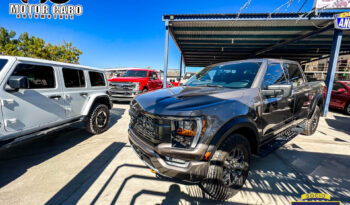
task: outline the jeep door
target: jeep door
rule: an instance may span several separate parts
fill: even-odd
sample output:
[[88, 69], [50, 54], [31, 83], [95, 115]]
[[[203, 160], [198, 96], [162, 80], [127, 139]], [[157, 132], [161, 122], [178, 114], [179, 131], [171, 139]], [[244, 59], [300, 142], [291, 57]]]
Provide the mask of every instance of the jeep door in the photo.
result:
[[[11, 133], [20, 134], [45, 128], [64, 119], [65, 117], [65, 110], [62, 97], [62, 89], [59, 83], [59, 78], [57, 68], [49, 65], [30, 62], [16, 62], [6, 77], [1, 86], [0, 98], [2, 99], [2, 106], [5, 128], [6, 131]], [[10, 88], [8, 81], [11, 76], [25, 76], [28, 80], [28, 86], [27, 88], [15, 90]]]
[[72, 118], [76, 118], [81, 116], [82, 111], [86, 104], [87, 103], [89, 94], [88, 95], [87, 88], [86, 77], [84, 72], [82, 69], [74, 68], [63, 67], [61, 70], [63, 78], [64, 93], [64, 97], [65, 103], [67, 107], [67, 118], [71, 119]]
[[[293, 96], [288, 97], [276, 96], [262, 96], [262, 100], [263, 104], [262, 109], [262, 128], [263, 132], [264, 140], [270, 137], [271, 134], [280, 129], [290, 122], [291, 122], [293, 109], [292, 104]], [[289, 84], [285, 73], [280, 63], [269, 63], [267, 68], [261, 88], [263, 90], [267, 89], [268, 85], [284, 85]]]
[[284, 63], [284, 67], [289, 77], [289, 81], [292, 83], [293, 87], [293, 116], [295, 120], [302, 120], [307, 118], [310, 109], [311, 99], [309, 101], [309, 94], [311, 89], [309, 85], [306, 83], [306, 79], [303, 74], [298, 64], [292, 63]]

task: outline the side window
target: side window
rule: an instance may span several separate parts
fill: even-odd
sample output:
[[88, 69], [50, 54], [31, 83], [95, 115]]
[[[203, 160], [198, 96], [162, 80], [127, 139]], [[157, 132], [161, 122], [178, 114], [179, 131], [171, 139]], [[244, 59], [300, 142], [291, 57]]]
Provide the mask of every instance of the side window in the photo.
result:
[[85, 87], [85, 80], [84, 73], [82, 70], [74, 69], [64, 68], [62, 69], [65, 86], [67, 88]]
[[156, 73], [154, 72], [150, 72], [149, 77], [151, 80], [157, 80], [158, 79]]
[[89, 71], [89, 75], [91, 84], [91, 86], [95, 87], [98, 86], [106, 86], [105, 81], [103, 73], [97, 72]]
[[277, 84], [287, 84], [287, 80], [284, 72], [280, 64], [278, 63], [274, 63], [276, 64], [269, 64], [265, 75], [263, 83], [262, 88], [266, 90], [267, 86]]
[[28, 79], [28, 89], [44, 89], [55, 88], [55, 76], [53, 67], [47, 66], [38, 65], [24, 64], [20, 64], [18, 65], [17, 65], [13, 73], [12, 72], [12, 76], [26, 76]]
[[347, 90], [345, 86], [340, 83], [334, 83], [333, 86], [332, 90], [335, 91], [337, 91], [339, 89], [343, 89]]
[[302, 74], [300, 70], [298, 65], [294, 64], [289, 64], [288, 63], [284, 64], [285, 67], [288, 72], [290, 81], [293, 83], [293, 86], [299, 86], [303, 84], [304, 83], [304, 79]]

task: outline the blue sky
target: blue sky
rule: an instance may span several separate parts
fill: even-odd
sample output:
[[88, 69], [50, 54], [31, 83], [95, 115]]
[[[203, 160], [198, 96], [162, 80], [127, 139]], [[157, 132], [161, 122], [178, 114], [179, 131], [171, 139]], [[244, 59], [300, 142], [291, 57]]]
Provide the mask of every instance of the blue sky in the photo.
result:
[[[9, 3], [20, 3], [20, 0], [0, 1], [0, 26], [10, 30], [15, 30], [17, 34], [25, 32], [42, 38], [47, 42], [55, 44], [65, 41], [70, 42], [83, 51], [80, 61], [80, 64], [102, 68], [113, 67], [149, 67], [157, 69], [162, 69], [164, 65], [164, 45], [165, 33], [164, 22], [162, 22], [162, 15], [167, 14], [188, 14], [211, 13], [237, 13], [241, 6], [248, 0], [178, 0], [174, 1], [162, 0], [107, 0], [101, 1], [71, 0], [68, 4], [79, 4], [83, 5], [84, 11], [83, 15], [72, 20], [50, 20], [18, 19], [13, 15], [9, 15]], [[287, 2], [287, 0], [252, 0], [250, 6], [242, 11], [246, 13], [267, 12], [272, 12], [281, 5]], [[180, 55], [178, 50], [170, 38], [169, 68], [179, 68]], [[297, 12], [305, 0], [294, 0], [288, 9], [284, 8], [279, 11], [283, 12]], [[308, 11], [312, 9], [313, 0], [309, 0], [302, 11]], [[40, 0], [28, 0], [32, 3], [36, 3]]]

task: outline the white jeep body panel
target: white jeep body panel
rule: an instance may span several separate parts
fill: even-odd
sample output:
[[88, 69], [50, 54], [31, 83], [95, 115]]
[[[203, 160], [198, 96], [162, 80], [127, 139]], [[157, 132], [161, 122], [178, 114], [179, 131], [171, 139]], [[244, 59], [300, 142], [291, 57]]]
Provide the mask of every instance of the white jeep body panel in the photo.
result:
[[[64, 124], [76, 121], [81, 121], [89, 112], [96, 98], [104, 97], [109, 101], [108, 92], [108, 83], [103, 71], [99, 69], [78, 65], [57, 62], [44, 60], [20, 57], [16, 57], [0, 56], [0, 60], [4, 59], [8, 61], [6, 65], [0, 70], [0, 127], [0, 144], [3, 141], [25, 136], [48, 129], [52, 130], [56, 127], [60, 127]], [[10, 77], [18, 66], [23, 64], [28, 65], [49, 67], [53, 69], [54, 77], [54, 87], [36, 89], [34, 88], [14, 90], [10, 90], [8, 83]], [[62, 69], [82, 70], [85, 81], [85, 86], [66, 88], [65, 81]], [[103, 86], [92, 86], [89, 72], [102, 74], [105, 82]], [[45, 80], [39, 80], [39, 86], [45, 84]], [[111, 108], [111, 104], [109, 104], [108, 108]]]

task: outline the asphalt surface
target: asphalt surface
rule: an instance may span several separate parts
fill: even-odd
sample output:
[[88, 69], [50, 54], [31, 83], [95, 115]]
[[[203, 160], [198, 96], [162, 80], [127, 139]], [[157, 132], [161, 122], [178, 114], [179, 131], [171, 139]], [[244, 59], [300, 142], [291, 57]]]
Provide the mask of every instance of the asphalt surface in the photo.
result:
[[301, 194], [308, 193], [330, 193], [333, 200], [340, 200], [345, 204], [350, 204], [350, 118], [337, 111], [332, 111], [327, 118], [322, 118], [317, 132], [312, 136], [299, 135], [291, 139], [283, 146], [264, 157], [253, 157], [250, 175], [243, 189], [227, 202], [219, 202], [207, 199], [201, 190], [195, 185], [189, 186], [165, 181], [157, 178], [138, 158], [128, 143], [127, 136], [127, 129], [129, 121], [128, 104], [114, 104], [110, 129], [103, 134], [93, 136], [87, 133], [80, 124], [55, 134], [51, 134], [37, 139], [21, 143], [10, 148], [0, 151], [0, 204], [126, 204], [261, 204], [288, 204], [292, 201], [300, 199]]

